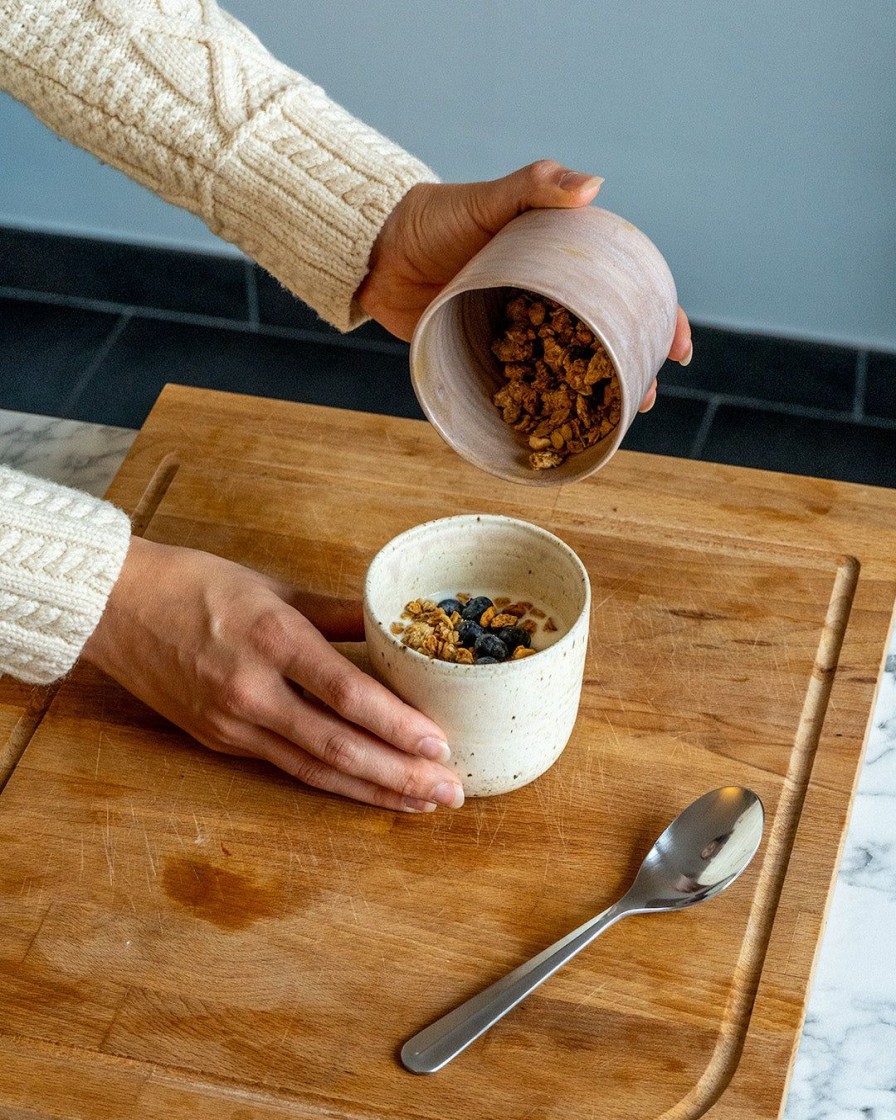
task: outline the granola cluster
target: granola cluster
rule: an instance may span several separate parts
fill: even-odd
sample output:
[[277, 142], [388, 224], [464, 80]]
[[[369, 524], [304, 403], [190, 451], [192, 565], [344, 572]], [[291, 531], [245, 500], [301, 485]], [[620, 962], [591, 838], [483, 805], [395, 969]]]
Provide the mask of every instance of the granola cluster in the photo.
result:
[[584, 323], [555, 301], [520, 290], [506, 302], [504, 331], [492, 344], [491, 350], [502, 364], [505, 382], [492, 397], [507, 424], [528, 435], [530, 467], [535, 470], [549, 469], [562, 463], [569, 455], [579, 453], [605, 437], [620, 423], [621, 399], [617, 374], [602, 344]]
[[458, 592], [456, 596], [439, 602], [418, 598], [407, 603], [400, 617], [407, 621], [392, 623], [391, 630], [407, 646], [436, 659], [463, 664], [487, 664], [520, 659], [536, 654], [530, 642], [541, 624], [545, 632], [557, 631], [556, 622], [530, 602], [513, 602], [508, 598], [491, 598]]

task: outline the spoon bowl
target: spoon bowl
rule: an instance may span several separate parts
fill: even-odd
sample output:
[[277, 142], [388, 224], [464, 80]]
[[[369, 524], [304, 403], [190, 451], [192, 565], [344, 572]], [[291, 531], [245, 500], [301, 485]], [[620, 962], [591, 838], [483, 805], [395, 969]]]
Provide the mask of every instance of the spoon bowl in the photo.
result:
[[739, 786], [727, 786], [708, 793], [697, 799], [676, 817], [657, 840], [644, 860], [631, 887], [624, 897], [630, 904], [628, 912], [676, 910], [713, 897], [728, 887], [747, 867], [760, 843], [764, 822], [764, 809], [756, 793]]
[[448, 1063], [608, 927], [628, 914], [678, 910], [717, 896], [745, 870], [760, 845], [764, 824], [764, 809], [758, 796], [742, 786], [726, 786], [701, 796], [680, 813], [662, 833], [645, 858], [629, 890], [613, 905], [409, 1039], [401, 1050], [401, 1062], [413, 1073], [433, 1073]]

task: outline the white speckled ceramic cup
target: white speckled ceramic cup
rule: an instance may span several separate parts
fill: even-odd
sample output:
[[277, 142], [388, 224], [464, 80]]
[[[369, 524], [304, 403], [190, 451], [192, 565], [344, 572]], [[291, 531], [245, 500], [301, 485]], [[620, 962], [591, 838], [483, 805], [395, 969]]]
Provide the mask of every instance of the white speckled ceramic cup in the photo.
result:
[[[577, 717], [589, 631], [590, 587], [587, 571], [575, 553], [557, 537], [533, 524], [503, 516], [463, 515], [428, 522], [406, 531], [385, 545], [369, 565], [364, 588], [364, 620], [369, 659], [376, 675], [396, 694], [441, 725], [452, 752], [451, 765], [457, 770], [467, 796], [486, 796], [515, 790], [539, 776], [555, 762], [567, 744]], [[558, 625], [550, 639], [533, 637], [534, 648], [544, 639], [554, 642], [531, 657], [489, 665], [468, 665], [438, 661], [408, 647], [390, 630], [410, 600], [439, 598], [459, 591], [474, 595], [483, 593], [540, 603]]]
[[[605, 464], [618, 447], [668, 353], [674, 334], [677, 311], [677, 292], [667, 263], [648, 237], [624, 218], [595, 206], [573, 209], [530, 210], [508, 224], [458, 273], [427, 309], [415, 330], [410, 355], [412, 383], [421, 406], [436, 430], [458, 454], [485, 471], [511, 481], [544, 486], [560, 485], [589, 475]], [[529, 468], [527, 438], [504, 422], [491, 397], [506, 382], [489, 346], [500, 333], [504, 306], [510, 288], [529, 290], [557, 301], [585, 323], [603, 345], [616, 370], [622, 396], [622, 418], [616, 429], [600, 442], [551, 469], [536, 471]]]

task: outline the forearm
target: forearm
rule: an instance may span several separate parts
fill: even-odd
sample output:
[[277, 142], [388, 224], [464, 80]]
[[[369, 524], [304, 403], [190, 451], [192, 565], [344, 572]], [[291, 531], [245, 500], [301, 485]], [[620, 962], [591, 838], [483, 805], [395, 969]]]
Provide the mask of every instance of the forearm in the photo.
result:
[[130, 521], [124, 513], [105, 501], [0, 466], [0, 674], [9, 674], [21, 680], [41, 684], [57, 679], [69, 670], [99, 622], [110, 593], [121, 571], [130, 541]]
[[0, 85], [30, 107], [52, 129], [147, 186], [167, 200], [198, 214], [214, 232], [239, 246], [333, 324], [345, 330], [365, 317], [352, 299], [365, 275], [371, 248], [388, 214], [413, 184], [436, 178], [424, 165], [329, 100], [320, 88], [276, 60], [244, 26], [212, 4], [182, 4], [177, 15], [162, 14], [153, 0], [0, 0]]

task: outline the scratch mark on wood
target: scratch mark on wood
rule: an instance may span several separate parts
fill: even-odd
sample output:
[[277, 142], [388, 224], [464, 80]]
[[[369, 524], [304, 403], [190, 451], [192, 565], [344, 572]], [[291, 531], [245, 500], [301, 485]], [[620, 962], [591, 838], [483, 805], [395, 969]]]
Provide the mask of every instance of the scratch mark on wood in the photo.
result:
[[103, 835], [103, 841], [104, 849], [107, 861], [110, 885], [114, 885], [114, 853], [110, 814], [110, 810], [107, 806], [106, 811], [106, 823]]
[[169, 822], [173, 831], [177, 837], [178, 841], [182, 847], [187, 847], [178, 827], [177, 818], [172, 815], [169, 815]]
[[488, 845], [486, 847], [486, 852], [490, 851], [494, 844], [499, 831], [507, 815], [508, 807], [505, 800], [500, 815], [495, 822]]
[[156, 878], [158, 874], [156, 864], [153, 855], [149, 835], [145, 824], [144, 822], [143, 829], [146, 848], [150, 866], [153, 874], [153, 878]]

